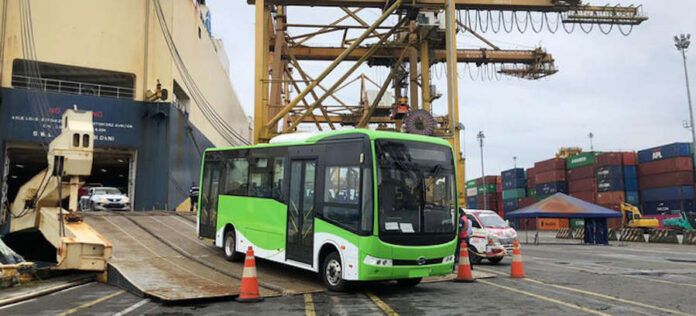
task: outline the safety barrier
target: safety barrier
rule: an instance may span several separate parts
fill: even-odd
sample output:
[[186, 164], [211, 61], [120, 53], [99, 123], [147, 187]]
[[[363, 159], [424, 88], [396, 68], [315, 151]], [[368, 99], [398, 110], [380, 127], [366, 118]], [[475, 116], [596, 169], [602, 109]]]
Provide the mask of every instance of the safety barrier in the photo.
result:
[[573, 238], [576, 239], [584, 239], [585, 232], [584, 228], [575, 228], [573, 232]]
[[570, 228], [559, 228], [557, 232], [556, 238], [559, 239], [573, 239]]

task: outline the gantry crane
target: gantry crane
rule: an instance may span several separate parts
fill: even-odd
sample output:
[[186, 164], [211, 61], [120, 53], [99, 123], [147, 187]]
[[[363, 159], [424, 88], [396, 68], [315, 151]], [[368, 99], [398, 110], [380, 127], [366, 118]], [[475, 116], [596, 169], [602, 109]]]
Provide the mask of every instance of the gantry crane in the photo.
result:
[[[278, 134], [295, 132], [301, 124], [313, 124], [319, 130], [326, 128], [335, 129], [338, 124], [364, 128], [377, 124], [377, 128], [438, 136], [447, 139], [459, 155], [457, 170], [460, 204], [464, 205], [464, 159], [461, 155], [459, 133], [463, 127], [459, 120], [457, 82], [457, 63], [468, 63], [477, 66], [496, 64], [496, 73], [528, 79], [537, 79], [554, 74], [556, 70], [553, 57], [540, 48], [531, 50], [502, 50], [476, 32], [476, 23], [483, 28], [482, 18], [490, 15], [478, 14], [476, 20], [462, 18], [458, 10], [469, 12], [509, 12], [512, 21], [520, 20], [518, 13], [542, 12], [558, 14], [558, 23], [588, 25], [636, 25], [646, 20], [637, 6], [588, 6], [577, 0], [364, 0], [248, 0], [249, 4], [255, 4], [256, 20], [255, 102], [254, 143], [265, 143]], [[358, 104], [342, 101], [335, 93], [354, 81], [348, 79], [365, 63], [389, 68], [389, 75], [381, 82], [373, 83], [380, 88], [372, 98], [365, 98], [363, 86]], [[288, 23], [288, 8], [306, 8], [315, 6], [333, 8], [342, 13], [341, 17], [330, 23]], [[432, 102], [441, 96], [431, 79], [431, 67], [439, 62], [446, 65], [446, 114], [432, 116]], [[470, 33], [489, 47], [479, 49], [456, 49], [456, 34], [459, 30]], [[324, 61], [329, 64], [318, 74], [309, 74], [304, 64], [310, 61]], [[369, 22], [357, 14], [368, 8], [382, 9], [379, 17]], [[337, 43], [331, 46], [314, 44], [313, 38], [328, 35]], [[393, 104], [384, 104], [384, 96], [388, 90], [393, 90], [394, 100]], [[348, 68], [336, 71], [344, 62]], [[365, 76], [360, 75], [364, 87]]]

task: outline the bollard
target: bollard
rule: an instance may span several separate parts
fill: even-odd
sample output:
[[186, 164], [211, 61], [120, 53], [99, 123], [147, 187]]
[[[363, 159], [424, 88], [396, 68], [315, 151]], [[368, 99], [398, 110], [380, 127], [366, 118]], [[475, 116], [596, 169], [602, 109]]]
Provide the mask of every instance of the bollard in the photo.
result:
[[648, 233], [643, 233], [643, 236], [646, 243], [650, 242], [649, 241], [650, 234]]
[[677, 233], [676, 235], [678, 243], [679, 245], [683, 244], [684, 234], [682, 233]]

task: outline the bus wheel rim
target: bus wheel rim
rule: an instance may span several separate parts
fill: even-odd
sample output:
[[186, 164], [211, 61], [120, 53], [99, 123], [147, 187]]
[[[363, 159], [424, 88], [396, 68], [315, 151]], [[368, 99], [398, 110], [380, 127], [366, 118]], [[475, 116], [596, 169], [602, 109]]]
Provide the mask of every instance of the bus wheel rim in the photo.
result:
[[340, 281], [341, 277], [341, 267], [340, 263], [336, 260], [332, 258], [327, 265], [326, 273], [326, 277], [329, 284], [333, 286], [337, 285]]
[[233, 242], [233, 238], [230, 236], [228, 236], [225, 240], [225, 252], [227, 256], [232, 256], [233, 254], [232, 246]]

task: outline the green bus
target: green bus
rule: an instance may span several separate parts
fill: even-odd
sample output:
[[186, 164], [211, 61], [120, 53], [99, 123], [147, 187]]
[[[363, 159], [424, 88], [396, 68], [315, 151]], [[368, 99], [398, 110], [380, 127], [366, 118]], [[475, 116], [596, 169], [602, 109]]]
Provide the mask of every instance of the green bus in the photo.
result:
[[256, 257], [318, 272], [327, 288], [336, 291], [344, 290], [351, 281], [368, 280], [396, 280], [402, 286], [416, 286], [424, 277], [450, 274], [453, 267], [457, 228], [457, 195], [455, 165], [452, 147], [443, 139], [412, 134], [356, 129], [301, 136], [295, 135], [281, 135], [267, 144], [227, 148], [212, 148], [205, 151], [201, 173], [197, 229], [199, 238], [210, 241], [223, 250], [225, 257], [231, 261], [242, 260], [247, 247], [252, 246]]

